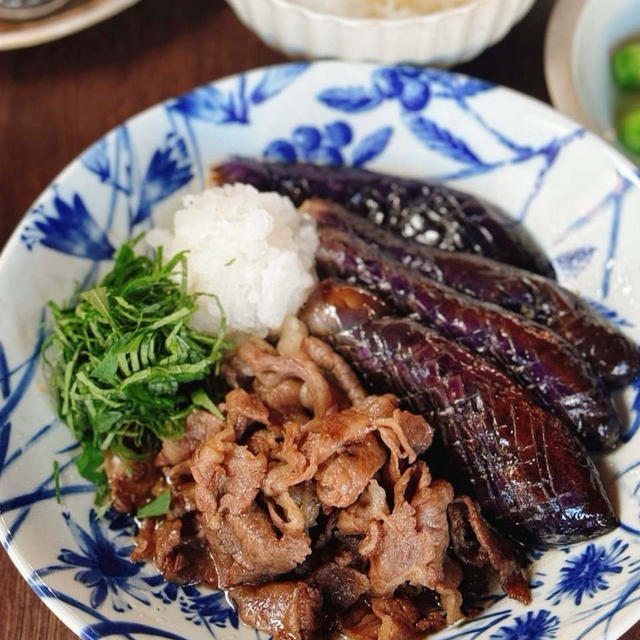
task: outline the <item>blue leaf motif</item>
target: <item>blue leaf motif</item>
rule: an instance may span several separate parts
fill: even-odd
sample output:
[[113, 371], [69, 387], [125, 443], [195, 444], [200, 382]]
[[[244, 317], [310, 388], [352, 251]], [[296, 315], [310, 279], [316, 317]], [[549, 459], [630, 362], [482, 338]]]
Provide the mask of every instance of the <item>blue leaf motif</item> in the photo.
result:
[[490, 640], [549, 640], [556, 638], [556, 634], [559, 624], [559, 620], [557, 616], [551, 614], [549, 611], [542, 609], [535, 613], [530, 611], [524, 616], [520, 616], [516, 617], [512, 624], [503, 626], [495, 633], [490, 636]]
[[251, 94], [251, 101], [255, 104], [259, 104], [273, 97], [279, 93], [308, 68], [309, 63], [303, 62], [293, 62], [295, 63], [284, 64], [268, 69], [253, 90]]
[[576, 277], [588, 266], [596, 251], [596, 247], [592, 246], [583, 246], [559, 254], [554, 258], [554, 262], [561, 271], [568, 277]]
[[57, 195], [53, 199], [55, 214], [47, 212], [43, 206], [34, 209], [31, 215], [32, 219], [25, 227], [21, 235], [21, 239], [29, 249], [38, 243], [57, 251], [71, 255], [98, 260], [106, 260], [112, 257], [114, 249], [105, 233], [98, 225], [88, 211], [84, 202], [80, 195], [76, 192], [70, 204]]
[[404, 113], [403, 120], [408, 128], [425, 146], [442, 155], [462, 163], [475, 165], [479, 165], [483, 164], [479, 158], [468, 146], [462, 139], [455, 136], [449, 131], [431, 120], [421, 115], [413, 113]]
[[229, 622], [233, 628], [238, 628], [238, 618], [236, 610], [230, 606], [223, 591], [207, 591], [203, 593], [195, 586], [188, 585], [182, 586], [172, 583], [160, 581], [161, 588], [152, 594], [166, 604], [174, 602], [178, 603], [187, 620], [198, 626], [206, 626], [213, 625], [220, 628], [226, 627]]
[[378, 92], [386, 98], [396, 98], [402, 93], [403, 87], [403, 80], [398, 69], [392, 67], [390, 68], [384, 68], [376, 69], [372, 75], [372, 81], [375, 88]]
[[177, 98], [171, 103], [170, 107], [175, 110], [189, 117], [211, 122], [215, 124], [222, 124], [236, 121], [237, 120], [232, 97], [224, 93], [215, 87], [209, 86], [198, 88]]
[[495, 85], [487, 81], [477, 78], [470, 77], [472, 78], [464, 78], [460, 80], [462, 81], [455, 84], [455, 95], [458, 97], [469, 97], [494, 89]]
[[631, 408], [634, 415], [633, 419], [627, 430], [623, 435], [622, 440], [624, 442], [629, 442], [640, 428], [640, 374], [633, 382], [633, 388], [635, 392], [635, 396]]
[[356, 147], [353, 152], [352, 162], [353, 166], [359, 167], [364, 165], [381, 154], [387, 146], [393, 133], [393, 127], [383, 127], [364, 138]]
[[449, 76], [446, 85], [450, 93], [451, 97], [459, 99], [471, 97], [483, 92], [493, 89], [496, 86], [491, 83], [478, 78], [470, 78], [458, 76]]
[[350, 113], [356, 113], [370, 110], [376, 107], [381, 103], [383, 98], [377, 91], [360, 86], [355, 87], [335, 88], [330, 88], [323, 91], [318, 95], [318, 99], [326, 105], [331, 108]]
[[606, 305], [600, 301], [583, 296], [583, 298], [592, 309], [604, 317], [609, 322], [619, 327], [634, 327], [633, 323], [618, 314], [616, 310]]
[[186, 619], [191, 621], [195, 624], [199, 624], [203, 621], [209, 624], [222, 628], [226, 627], [228, 621], [233, 628], [238, 628], [238, 618], [236, 610], [231, 607], [228, 602], [223, 591], [214, 591], [203, 594], [193, 587], [185, 587], [183, 590], [186, 596], [181, 602], [181, 609], [186, 615]]
[[174, 133], [169, 133], [163, 147], [155, 151], [150, 162], [142, 184], [139, 208], [131, 224], [138, 224], [149, 217], [153, 206], [170, 195], [193, 179], [191, 161], [184, 140]]
[[96, 174], [102, 182], [106, 182], [110, 177], [110, 164], [107, 149], [107, 143], [105, 137], [98, 142], [90, 147], [83, 155], [81, 159], [83, 165], [89, 170]]

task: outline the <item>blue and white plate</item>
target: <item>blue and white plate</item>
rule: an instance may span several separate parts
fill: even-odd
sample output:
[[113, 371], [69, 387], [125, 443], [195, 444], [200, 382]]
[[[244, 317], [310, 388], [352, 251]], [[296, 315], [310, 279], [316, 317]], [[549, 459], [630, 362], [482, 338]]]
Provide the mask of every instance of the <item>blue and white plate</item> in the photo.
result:
[[[501, 204], [518, 224], [525, 224], [552, 257], [563, 284], [583, 294], [604, 315], [640, 340], [640, 178], [631, 165], [604, 143], [541, 103], [483, 81], [441, 71], [322, 62], [314, 64], [294, 63], [231, 77], [158, 105], [110, 132], [65, 169], [32, 207], [6, 247], [0, 263], [0, 449], [0, 532], [3, 544], [26, 579], [48, 606], [82, 638], [112, 637], [232, 640], [257, 637], [254, 631], [242, 626], [222, 593], [164, 583], [152, 566], [130, 562], [132, 520], [111, 513], [100, 520], [92, 508], [92, 489], [77, 475], [72, 460], [77, 451], [68, 429], [56, 419], [39, 360], [46, 300], [65, 300], [78, 284], [92, 283], [124, 239], [166, 219], [184, 194], [205, 188], [210, 167], [231, 154], [362, 166], [445, 181]], [[437, 639], [566, 640], [617, 638], [640, 617], [640, 425], [640, 398], [637, 388], [627, 390], [624, 400], [629, 424], [625, 444], [602, 461], [602, 472], [623, 524], [615, 531], [592, 542], [534, 554], [529, 568], [534, 600], [528, 608], [495, 594], [480, 617], [439, 633]], [[55, 501], [53, 460], [60, 464], [62, 502]]]

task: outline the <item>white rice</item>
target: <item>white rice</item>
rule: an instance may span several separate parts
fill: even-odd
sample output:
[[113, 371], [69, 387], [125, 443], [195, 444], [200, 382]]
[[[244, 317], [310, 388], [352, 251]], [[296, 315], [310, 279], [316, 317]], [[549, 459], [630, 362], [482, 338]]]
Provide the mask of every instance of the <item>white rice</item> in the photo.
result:
[[349, 17], [393, 19], [404, 18], [426, 14], [448, 9], [458, 6], [469, 0], [289, 0], [294, 4], [323, 13]]
[[[216, 295], [221, 303], [230, 331], [256, 334], [263, 337], [270, 333], [277, 333], [287, 315], [296, 313], [316, 280], [313, 268], [318, 241], [314, 221], [307, 215], [297, 211], [290, 199], [275, 193], [260, 193], [250, 185], [236, 184], [209, 189], [199, 194], [186, 196], [183, 200], [183, 207], [175, 213], [172, 230], [152, 230], [146, 240], [153, 246], [162, 246], [167, 258], [187, 249], [188, 291]], [[220, 326], [221, 316], [215, 300], [206, 296], [199, 296], [199, 307], [192, 319], [192, 328], [215, 335]]]

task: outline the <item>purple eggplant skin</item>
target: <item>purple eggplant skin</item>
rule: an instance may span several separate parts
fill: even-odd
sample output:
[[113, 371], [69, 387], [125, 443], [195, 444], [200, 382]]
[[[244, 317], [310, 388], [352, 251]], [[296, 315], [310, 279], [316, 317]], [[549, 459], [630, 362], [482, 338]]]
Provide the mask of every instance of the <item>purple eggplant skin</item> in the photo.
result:
[[391, 257], [437, 281], [475, 298], [498, 305], [548, 327], [572, 344], [582, 357], [588, 361], [594, 372], [609, 389], [618, 389], [632, 381], [640, 370], [640, 349], [616, 328], [608, 323], [585, 304], [579, 297], [548, 278], [478, 255], [448, 252], [403, 239], [332, 202], [314, 198], [303, 203], [300, 209], [313, 217], [319, 225], [341, 229], [354, 234]]
[[563, 421], [539, 406], [528, 391], [520, 387], [492, 363], [412, 320], [389, 317], [376, 318], [376, 302], [358, 313], [357, 302], [370, 294], [349, 284], [323, 281], [311, 295], [301, 313], [311, 332], [329, 342], [354, 368], [369, 391], [376, 393], [395, 392], [406, 408], [422, 414], [435, 425], [441, 445], [454, 468], [450, 475], [464, 478], [485, 514], [502, 530], [523, 541], [551, 545], [570, 544], [604, 534], [615, 528], [618, 523], [595, 466], [576, 437]]
[[367, 217], [378, 225], [395, 231], [404, 237], [449, 251], [461, 251], [484, 255], [553, 278], [555, 274], [552, 265], [521, 226], [515, 225], [499, 208], [476, 197], [438, 184], [378, 173], [352, 167], [336, 167], [307, 164], [285, 164], [242, 158], [236, 158], [212, 169], [211, 176], [214, 183], [227, 183], [240, 182], [250, 184], [262, 191], [276, 191], [291, 198], [297, 206], [310, 197], [318, 197], [335, 201], [355, 213]]
[[357, 282], [379, 294], [403, 314], [415, 314], [421, 323], [481, 354], [491, 358], [511, 373], [516, 380], [536, 393], [542, 403], [570, 424], [590, 450], [610, 449], [618, 443], [622, 424], [611, 400], [599, 386], [588, 365], [567, 342], [548, 329], [492, 304], [473, 299], [433, 280], [383, 254], [356, 237], [338, 229], [319, 227], [318, 234], [320, 245], [315, 257], [319, 274]]

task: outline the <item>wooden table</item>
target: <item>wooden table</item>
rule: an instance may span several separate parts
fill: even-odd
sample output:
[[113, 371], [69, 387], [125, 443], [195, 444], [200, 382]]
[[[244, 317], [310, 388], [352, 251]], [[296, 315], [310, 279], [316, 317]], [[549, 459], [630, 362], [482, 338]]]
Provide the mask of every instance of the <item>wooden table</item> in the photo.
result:
[[[267, 48], [238, 22], [223, 0], [144, 0], [140, 4], [105, 23], [61, 41], [26, 50], [0, 54], [0, 241], [2, 245], [31, 203], [55, 175], [85, 147], [122, 120], [155, 103], [197, 85], [233, 73], [282, 61], [283, 56]], [[460, 69], [547, 100], [542, 67], [542, 50], [544, 31], [553, 0], [539, 0], [530, 14], [504, 41]], [[38, 601], [4, 553], [0, 553], [0, 640], [71, 640], [75, 636]], [[640, 624], [624, 636], [624, 640], [640, 640]]]

